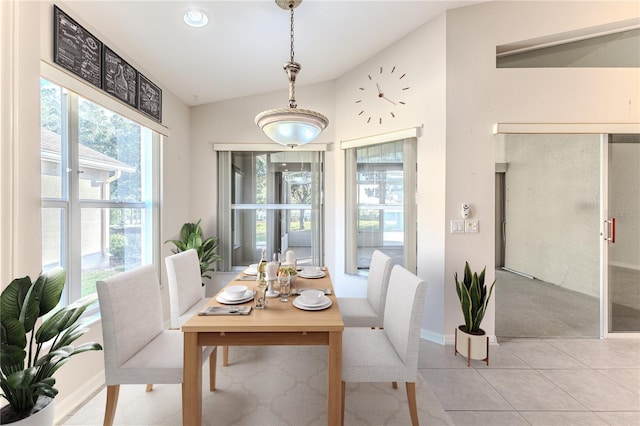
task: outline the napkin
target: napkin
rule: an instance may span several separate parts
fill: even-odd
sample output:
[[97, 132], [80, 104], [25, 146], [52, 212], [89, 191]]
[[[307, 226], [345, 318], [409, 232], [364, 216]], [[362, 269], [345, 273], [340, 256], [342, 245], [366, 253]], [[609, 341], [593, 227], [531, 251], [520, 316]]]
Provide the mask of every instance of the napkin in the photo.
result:
[[206, 316], [229, 315], [248, 315], [252, 308], [251, 306], [233, 307], [214, 306], [210, 306], [197, 313], [200, 316]]

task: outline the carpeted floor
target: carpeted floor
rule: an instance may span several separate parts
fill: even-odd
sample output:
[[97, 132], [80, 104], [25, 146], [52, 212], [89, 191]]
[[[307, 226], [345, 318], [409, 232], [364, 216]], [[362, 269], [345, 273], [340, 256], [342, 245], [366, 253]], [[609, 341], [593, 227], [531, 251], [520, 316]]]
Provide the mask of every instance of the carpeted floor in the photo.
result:
[[[503, 270], [496, 270], [495, 302], [496, 306], [496, 337], [583, 337], [595, 338], [599, 336], [599, 318], [600, 302], [599, 298], [590, 296], [539, 280], [525, 277]], [[640, 270], [610, 266], [609, 273], [609, 284], [611, 289], [611, 325], [614, 331], [636, 331], [640, 329]]]
[[[212, 393], [208, 391], [207, 366], [203, 372], [203, 425], [326, 425], [327, 349], [321, 346], [272, 346], [268, 347], [230, 347], [230, 365], [226, 367], [217, 366], [217, 390]], [[400, 385], [397, 390], [393, 390], [390, 383], [362, 384], [351, 384], [347, 383], [345, 425], [396, 425], [411, 424], [404, 386]], [[145, 393], [145, 385], [122, 385], [115, 420], [115, 425], [181, 425], [181, 385], [155, 385], [152, 393]], [[419, 374], [416, 386], [420, 424], [451, 425], [446, 412]], [[107, 390], [103, 389], [63, 424], [68, 425], [101, 425], [103, 420]]]
[[599, 299], [535, 279], [531, 279], [503, 270], [496, 270], [495, 302], [496, 306], [496, 336], [501, 337], [591, 337], [599, 337]]

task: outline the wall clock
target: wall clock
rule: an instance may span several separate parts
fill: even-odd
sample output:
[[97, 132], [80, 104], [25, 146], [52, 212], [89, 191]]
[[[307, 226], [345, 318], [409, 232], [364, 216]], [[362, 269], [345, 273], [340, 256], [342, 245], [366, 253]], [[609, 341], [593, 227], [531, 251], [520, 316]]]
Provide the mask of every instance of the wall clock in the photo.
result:
[[358, 107], [357, 111], [357, 115], [363, 119], [368, 124], [383, 124], [384, 121], [395, 118], [402, 110], [405, 105], [406, 93], [410, 88], [406, 83], [406, 73], [401, 72], [394, 66], [389, 68], [385, 68], [381, 66], [373, 73], [367, 75], [362, 85], [358, 87], [358, 94], [355, 102]]

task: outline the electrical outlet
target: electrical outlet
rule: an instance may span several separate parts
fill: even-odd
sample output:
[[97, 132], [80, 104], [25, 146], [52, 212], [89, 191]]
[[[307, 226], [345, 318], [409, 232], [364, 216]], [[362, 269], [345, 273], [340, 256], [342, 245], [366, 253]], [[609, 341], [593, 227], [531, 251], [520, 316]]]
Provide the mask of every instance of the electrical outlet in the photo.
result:
[[479, 220], [475, 219], [470, 219], [472, 220], [465, 220], [464, 223], [465, 229], [464, 233], [478, 233], [479, 231]]
[[451, 225], [450, 223], [451, 228], [450, 232], [453, 233], [464, 233], [464, 229], [465, 225], [464, 224], [464, 220], [451, 220]]

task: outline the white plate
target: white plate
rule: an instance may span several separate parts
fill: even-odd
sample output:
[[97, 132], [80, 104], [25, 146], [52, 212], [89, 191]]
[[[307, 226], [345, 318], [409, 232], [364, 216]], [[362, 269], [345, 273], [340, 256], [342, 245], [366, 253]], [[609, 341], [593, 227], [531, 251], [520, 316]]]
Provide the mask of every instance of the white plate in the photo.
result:
[[244, 274], [249, 275], [257, 275], [258, 272], [257, 269], [251, 267], [247, 267], [243, 272]]
[[327, 303], [328, 299], [329, 301], [330, 299], [323, 295], [319, 300], [317, 303], [309, 303], [305, 302], [302, 295], [301, 295], [295, 300], [299, 300], [300, 301], [298, 303], [302, 306], [309, 308], [320, 306]]
[[247, 302], [253, 299], [254, 295], [252, 290], [247, 290], [244, 297], [240, 299], [230, 299], [226, 297], [224, 292], [219, 294], [216, 298], [217, 301], [224, 304], [238, 304]]
[[304, 270], [299, 272], [298, 271], [298, 275], [303, 278], [309, 278], [307, 279], [318, 278], [322, 278], [326, 276], [325, 272], [321, 270], [316, 271], [314, 270], [306, 271], [308, 270]]
[[294, 299], [293, 304], [296, 307], [302, 310], [313, 311], [319, 310], [323, 310], [330, 307], [332, 304], [331, 298], [330, 300], [328, 297], [326, 303], [320, 305], [314, 306], [308, 306], [303, 304], [301, 299], [302, 298], [298, 297]]

